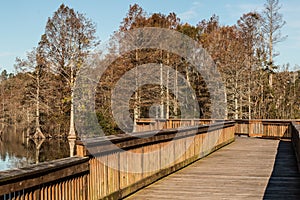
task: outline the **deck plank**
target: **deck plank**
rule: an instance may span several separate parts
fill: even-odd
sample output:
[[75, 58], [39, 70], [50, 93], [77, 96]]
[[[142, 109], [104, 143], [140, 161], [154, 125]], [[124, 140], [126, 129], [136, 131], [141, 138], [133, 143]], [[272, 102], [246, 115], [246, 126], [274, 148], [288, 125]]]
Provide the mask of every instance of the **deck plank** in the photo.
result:
[[297, 170], [295, 156], [290, 141], [269, 140], [252, 138], [242, 138], [238, 137], [235, 142], [208, 156], [177, 172], [166, 177], [128, 197], [127, 200], [138, 199], [146, 200], [157, 199], [250, 199], [300, 199], [300, 181], [299, 174]]

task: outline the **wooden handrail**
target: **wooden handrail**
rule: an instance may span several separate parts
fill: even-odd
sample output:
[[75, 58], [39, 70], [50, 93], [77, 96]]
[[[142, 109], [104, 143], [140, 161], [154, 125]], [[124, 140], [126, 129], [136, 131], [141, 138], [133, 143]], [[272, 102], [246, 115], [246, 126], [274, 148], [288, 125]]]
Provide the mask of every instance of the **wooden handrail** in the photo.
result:
[[[51, 187], [56, 188], [60, 185], [72, 181], [71, 185], [75, 184], [79, 181], [80, 182], [86, 182], [87, 175], [89, 172], [89, 159], [80, 157], [71, 157], [42, 163], [33, 165], [26, 167], [17, 169], [13, 169], [0, 172], [0, 200], [2, 195], [6, 195], [10, 196], [20, 194], [19, 196], [26, 195], [26, 190], [29, 190], [33, 198], [37, 198], [39, 196], [43, 196], [41, 192], [44, 188]], [[66, 188], [66, 193], [71, 192], [75, 193], [80, 191], [68, 191]], [[82, 193], [80, 197], [88, 195]], [[76, 178], [77, 176], [77, 180], [73, 180], [75, 175]]]
[[[129, 134], [112, 135], [108, 137], [95, 138], [91, 138], [87, 140], [83, 143], [82, 141], [77, 141], [77, 148], [81, 148], [84, 144], [89, 149], [97, 148], [97, 152], [101, 153], [103, 155], [113, 152], [120, 150], [118, 149], [128, 150], [137, 148], [140, 146], [144, 146], [166, 142], [172, 140], [177, 140], [183, 138], [192, 137], [198, 134], [208, 133], [213, 131], [222, 129], [228, 127], [234, 127], [235, 123], [234, 121], [227, 121], [226, 123], [220, 122], [209, 125], [201, 125], [184, 127], [169, 129], [164, 129], [157, 131], [147, 131]], [[85, 151], [86, 155], [80, 155], [83, 156], [89, 155], [91, 154]]]

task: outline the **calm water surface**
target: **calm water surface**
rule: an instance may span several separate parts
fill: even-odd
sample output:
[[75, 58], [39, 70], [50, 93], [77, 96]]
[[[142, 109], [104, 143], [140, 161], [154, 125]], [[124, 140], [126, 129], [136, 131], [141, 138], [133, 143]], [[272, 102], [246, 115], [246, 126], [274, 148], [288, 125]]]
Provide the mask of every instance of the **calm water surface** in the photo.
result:
[[23, 134], [16, 131], [11, 130], [3, 133], [0, 139], [0, 171], [28, 166], [28, 165], [53, 160], [70, 156], [70, 146], [68, 140], [51, 139], [39, 140], [34, 140], [23, 137]]

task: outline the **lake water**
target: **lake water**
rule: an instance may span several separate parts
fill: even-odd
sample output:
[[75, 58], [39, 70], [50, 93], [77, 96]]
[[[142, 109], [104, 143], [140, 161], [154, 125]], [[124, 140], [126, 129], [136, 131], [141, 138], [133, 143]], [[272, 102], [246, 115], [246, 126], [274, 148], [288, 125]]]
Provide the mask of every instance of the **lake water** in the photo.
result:
[[68, 140], [54, 139], [37, 140], [33, 140], [28, 138], [24, 138], [22, 133], [18, 133], [17, 131], [11, 131], [7, 132], [4, 132], [0, 140], [0, 171], [28, 166], [28, 165], [53, 160], [70, 156], [70, 146]]

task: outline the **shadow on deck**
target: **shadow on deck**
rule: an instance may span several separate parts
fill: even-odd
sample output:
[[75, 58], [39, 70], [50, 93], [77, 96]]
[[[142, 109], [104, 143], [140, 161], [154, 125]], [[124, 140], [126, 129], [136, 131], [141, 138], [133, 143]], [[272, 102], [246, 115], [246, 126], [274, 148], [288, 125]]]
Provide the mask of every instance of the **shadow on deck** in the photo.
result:
[[299, 179], [300, 177], [298, 171], [295, 153], [294, 152], [291, 141], [280, 141], [278, 145], [277, 152], [273, 169], [272, 173], [267, 185], [264, 195], [263, 199], [300, 199], [300, 184]]

